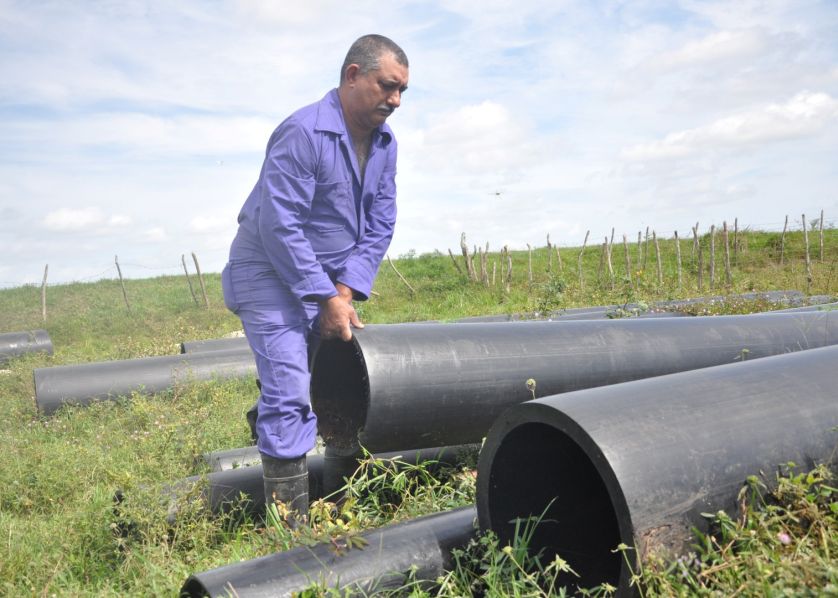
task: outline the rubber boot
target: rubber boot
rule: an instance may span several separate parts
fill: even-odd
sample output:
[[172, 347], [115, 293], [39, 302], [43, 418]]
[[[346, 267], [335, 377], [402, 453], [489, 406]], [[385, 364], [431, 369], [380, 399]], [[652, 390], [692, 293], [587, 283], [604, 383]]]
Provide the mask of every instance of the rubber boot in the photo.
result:
[[280, 509], [280, 513], [286, 512], [285, 521], [293, 530], [306, 523], [309, 505], [308, 492], [308, 474], [305, 454], [297, 459], [280, 459], [262, 454], [264, 492], [267, 506], [276, 503], [282, 503], [284, 508]]
[[345, 490], [346, 480], [351, 477], [359, 467], [359, 459], [363, 459], [363, 454], [359, 447], [343, 448], [327, 445], [325, 449], [323, 464], [323, 495], [329, 500], [339, 504], [345, 499]]

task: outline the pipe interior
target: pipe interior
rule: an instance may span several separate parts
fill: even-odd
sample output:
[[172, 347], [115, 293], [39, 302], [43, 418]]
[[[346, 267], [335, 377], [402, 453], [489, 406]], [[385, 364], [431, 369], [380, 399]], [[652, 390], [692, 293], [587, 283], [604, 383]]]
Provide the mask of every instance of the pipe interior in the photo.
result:
[[580, 577], [570, 576], [560, 581], [570, 587], [591, 588], [605, 581], [617, 587], [624, 555], [613, 552], [621, 541], [617, 515], [604, 482], [590, 459], [580, 446], [564, 433], [549, 425], [538, 423], [528, 423], [517, 427], [505, 436], [492, 459], [489, 486], [489, 511], [492, 527], [503, 545], [512, 542], [515, 534], [515, 519], [544, 515], [529, 543], [529, 554], [541, 554], [541, 563], [546, 566], [559, 554]]
[[354, 450], [358, 444], [358, 432], [363, 426], [366, 419], [369, 397], [369, 383], [363, 356], [356, 342], [324, 341], [319, 345], [312, 364], [311, 393], [312, 406], [318, 417], [318, 429], [326, 445], [338, 449]]

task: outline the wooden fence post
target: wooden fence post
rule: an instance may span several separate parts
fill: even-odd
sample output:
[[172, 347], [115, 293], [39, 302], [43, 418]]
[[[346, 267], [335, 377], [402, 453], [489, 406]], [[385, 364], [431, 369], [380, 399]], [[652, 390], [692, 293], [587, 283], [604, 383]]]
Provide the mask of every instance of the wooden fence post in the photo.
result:
[[477, 281], [479, 280], [479, 276], [474, 261], [475, 258], [478, 254], [478, 250], [476, 245], [473, 245], [473, 249], [469, 259], [471, 264], [472, 271], [474, 272], [474, 280]]
[[697, 260], [698, 264], [697, 273], [697, 281], [698, 291], [701, 292], [703, 291], [703, 246], [699, 241], [697, 251]]
[[41, 296], [42, 318], [45, 323], [47, 319], [46, 298], [46, 293], [48, 270], [48, 263], [45, 266], [41, 289]]
[[118, 256], [115, 255], [115, 263], [118, 273], [118, 275], [121, 286], [123, 296], [127, 309], [130, 310], [130, 306], [126, 291], [122, 274], [120, 266], [118, 262]]
[[623, 237], [624, 251], [625, 261], [626, 275], [628, 279], [629, 284], [634, 288], [634, 284], [631, 269], [631, 262], [629, 252], [629, 247], [626, 235], [624, 233]]
[[613, 241], [613, 227], [612, 230], [612, 240], [609, 244], [608, 237], [605, 237], [606, 253], [607, 266], [609, 275], [610, 289], [613, 290], [614, 288], [614, 273], [611, 256]]
[[780, 256], [779, 263], [782, 266], [784, 263], [784, 248], [785, 238], [787, 230], [788, 224], [788, 215], [786, 215], [785, 218], [784, 226], [781, 238]]
[[474, 271], [473, 263], [470, 261], [468, 249], [466, 242], [466, 235], [464, 231], [461, 235], [460, 245], [467, 271], [469, 280], [474, 281], [476, 280], [476, 274]]
[[191, 295], [195, 304], [198, 305], [198, 300], [195, 293], [188, 271], [185, 260], [185, 254], [182, 254], [182, 263], [188, 284]]
[[548, 232], [546, 237], [547, 243], [548, 266], [547, 270], [549, 274], [552, 272], [552, 247], [550, 239], [550, 235]]
[[508, 246], [504, 246], [504, 252], [506, 256], [506, 269], [506, 282], [505, 289], [508, 294], [511, 290], [512, 272], [512, 260], [511, 255], [508, 249]]
[[604, 270], [605, 256], [607, 252], [607, 237], [601, 247], [600, 259], [598, 265], [597, 276], [597, 280], [601, 283], [603, 270]]
[[483, 282], [486, 287], [489, 287], [488, 264], [489, 242], [487, 242], [484, 250], [481, 256], [481, 277]]
[[723, 221], [723, 231], [724, 253], [724, 263], [726, 279], [726, 285], [728, 288], [732, 286], [732, 280], [729, 245], [728, 227], [726, 221]]
[[533, 280], [532, 267], [532, 249], [529, 243], [527, 243], [528, 253], [528, 285], [532, 285]]
[[734, 221], [734, 227], [733, 250], [733, 261], [734, 265], [738, 265], [738, 246], [739, 242], [738, 235], [738, 217], [736, 217]]
[[819, 226], [819, 235], [820, 263], [823, 264], [824, 262], [824, 213], [823, 208], [820, 213]]
[[397, 275], [398, 277], [405, 285], [409, 290], [412, 296], [416, 294], [415, 290], [398, 270], [389, 255], [387, 253], [386, 257], [389, 263], [393, 270]]
[[658, 281], [658, 285], [661, 286], [663, 285], [663, 277], [662, 268], [661, 253], [659, 244], [658, 240], [656, 236], [656, 233], [653, 229], [652, 233], [652, 237], [656, 252], [657, 272]]
[[580, 289], [584, 289], [584, 278], [582, 260], [583, 262], [583, 257], [590, 231], [588, 230], [586, 233], [580, 253], [578, 259], [578, 270], [580, 282]]
[[802, 216], [802, 225], [804, 234], [805, 254], [805, 259], [807, 275], [807, 293], [811, 292], [811, 286], [813, 277], [810, 258], [809, 243], [808, 232], [806, 222], [805, 213]]
[[698, 250], [699, 246], [699, 240], [698, 236], [699, 222], [696, 222], [696, 226], [692, 228], [694, 238], [693, 243], [691, 255], [694, 263], [696, 263]]
[[464, 274], [461, 268], [457, 262], [450, 248], [448, 248], [448, 253], [457, 271], [461, 276], [464, 275]]
[[202, 274], [199, 264], [198, 259], [195, 252], [191, 252], [191, 253], [196, 270], [200, 285], [206, 309], [209, 309], [209, 303], [204, 280]]
[[637, 238], [637, 253], [638, 251], [637, 259], [638, 269], [642, 271], [643, 254], [642, 241], [642, 231], [638, 231]]
[[682, 266], [681, 257], [680, 242], [677, 229], [674, 233], [674, 237], [676, 252], [677, 283], [679, 292], [682, 288]]
[[649, 251], [649, 226], [647, 226], [645, 233], [645, 239], [643, 257], [643, 263], [641, 269], [645, 272], [647, 266], [647, 262]]
[[717, 230], [715, 225], [711, 225], [710, 234], [710, 267], [711, 289], [715, 289], [716, 279], [716, 238]]

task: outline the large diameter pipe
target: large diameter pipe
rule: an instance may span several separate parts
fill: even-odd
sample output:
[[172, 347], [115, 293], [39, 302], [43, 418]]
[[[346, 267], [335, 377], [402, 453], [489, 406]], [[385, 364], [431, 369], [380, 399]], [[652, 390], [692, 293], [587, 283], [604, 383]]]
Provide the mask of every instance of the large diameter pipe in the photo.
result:
[[723, 511], [735, 516], [737, 497], [749, 476], [763, 473], [763, 482], [773, 485], [776, 471], [792, 460], [803, 471], [835, 456], [838, 405], [835, 389], [838, 345], [553, 396], [513, 406], [499, 418], [487, 436], [478, 464], [477, 501], [481, 528], [494, 530], [503, 544], [513, 538], [516, 518], [542, 517], [529, 546], [534, 553], [542, 549], [547, 560], [559, 553], [581, 577], [565, 581], [589, 588], [605, 581], [619, 587], [620, 594], [628, 595], [631, 571], [624, 554], [614, 551], [620, 543], [637, 548], [627, 554], [631, 561], [655, 553], [670, 557], [689, 549], [692, 527], [706, 532], [710, 521], [701, 514]]
[[[174, 523], [177, 517], [179, 501], [184, 497], [191, 496], [196, 487], [200, 489], [199, 499], [211, 514], [216, 515], [227, 513], [237, 507], [250, 516], [262, 516], [265, 511], [265, 502], [262, 464], [258, 463], [248, 467], [243, 467], [189, 477], [172, 484], [167, 491], [170, 502], [168, 517], [169, 523]], [[452, 446], [374, 454], [374, 458], [387, 460], [396, 459], [407, 464], [426, 463], [428, 470], [437, 472], [440, 468], [454, 466], [474, 457], [477, 447], [473, 446]], [[323, 480], [325, 455], [308, 455], [307, 461], [309, 480], [309, 499], [314, 500], [325, 497]]]
[[[358, 442], [372, 452], [428, 446], [480, 442], [493, 422], [507, 407], [541, 396], [616, 383], [838, 343], [838, 313], [819, 312], [690, 318], [632, 319], [555, 323], [535, 322], [467, 324], [371, 325], [355, 332], [353, 342], [329, 341], [322, 342], [313, 360], [311, 398], [319, 420], [319, 430], [327, 446], [350, 448]], [[535, 389], [529, 390], [527, 380], [535, 380]]]
[[154, 357], [34, 369], [35, 396], [36, 404], [45, 414], [51, 414], [66, 403], [85, 405], [95, 401], [113, 399], [135, 392], [151, 394], [169, 389], [181, 383], [219, 378], [241, 377], [255, 374], [256, 370], [252, 353], [248, 350], [213, 351], [183, 355]]
[[186, 581], [181, 590], [181, 596], [199, 597], [236, 596], [243, 598], [289, 597], [315, 584], [322, 588], [346, 589], [352, 594], [369, 595], [375, 592], [401, 588], [412, 576], [415, 580], [432, 582], [453, 566], [452, 551], [465, 546], [476, 534], [474, 522], [476, 512], [473, 506], [424, 517], [360, 534], [364, 546], [338, 548], [332, 542], [311, 547], [302, 547], [192, 575]]
[[46, 330], [40, 329], [36, 330], [6, 333], [0, 334], [0, 365], [6, 364], [10, 359], [26, 354], [31, 353], [44, 352], [50, 355], [53, 355], [53, 346], [50, 338]]

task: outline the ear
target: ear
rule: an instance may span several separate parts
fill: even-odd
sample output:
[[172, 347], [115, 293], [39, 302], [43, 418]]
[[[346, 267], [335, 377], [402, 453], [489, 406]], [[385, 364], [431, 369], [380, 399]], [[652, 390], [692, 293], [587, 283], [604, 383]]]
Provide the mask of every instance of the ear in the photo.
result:
[[346, 69], [345, 74], [345, 81], [348, 83], [354, 83], [358, 77], [360, 72], [360, 68], [358, 64], [352, 64], [349, 65]]

